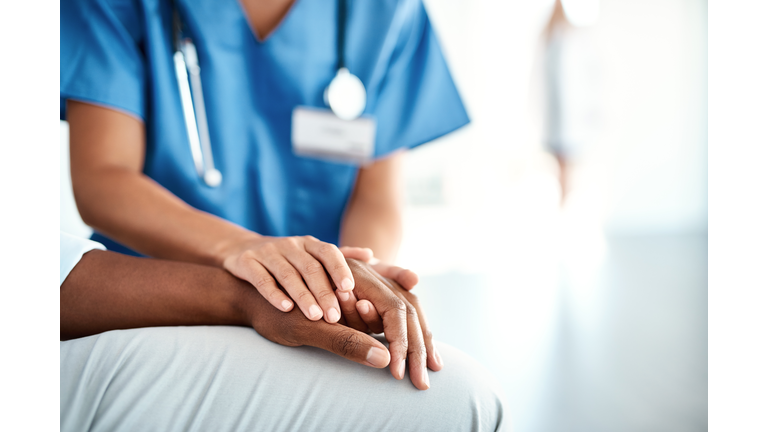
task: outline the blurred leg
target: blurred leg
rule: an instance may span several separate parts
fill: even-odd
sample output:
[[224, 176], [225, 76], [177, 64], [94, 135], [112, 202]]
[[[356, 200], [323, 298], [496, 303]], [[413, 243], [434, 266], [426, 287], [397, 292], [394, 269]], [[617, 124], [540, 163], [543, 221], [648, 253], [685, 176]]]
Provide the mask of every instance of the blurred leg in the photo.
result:
[[374, 369], [351, 362], [325, 351], [310, 347], [289, 348], [266, 341], [252, 329], [225, 326], [207, 327], [152, 328], [116, 331], [61, 343], [61, 431], [286, 431], [419, 430], [460, 431], [501, 430], [503, 411], [499, 392], [492, 379], [479, 364], [453, 347], [437, 343], [446, 367], [440, 373], [430, 372], [431, 389], [416, 391], [407, 378], [398, 382], [384, 369]]

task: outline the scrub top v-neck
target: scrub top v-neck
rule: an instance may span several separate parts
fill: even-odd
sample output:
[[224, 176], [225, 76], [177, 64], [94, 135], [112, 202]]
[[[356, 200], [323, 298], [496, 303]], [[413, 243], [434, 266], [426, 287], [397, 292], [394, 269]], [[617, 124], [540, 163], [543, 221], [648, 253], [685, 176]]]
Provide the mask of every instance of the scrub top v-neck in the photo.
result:
[[[267, 236], [312, 235], [324, 241], [338, 243], [341, 219], [356, 179], [357, 166], [294, 155], [291, 145], [291, 114], [296, 105], [326, 108], [322, 94], [336, 72], [336, 0], [296, 0], [267, 38], [260, 42], [238, 0], [176, 0], [188, 32], [197, 45], [213, 157], [224, 178], [219, 188], [206, 187], [197, 174], [190, 150], [172, 60], [171, 9], [169, 0], [61, 0], [60, 90], [61, 118], [66, 120], [65, 101], [71, 99], [105, 106], [142, 119], [146, 129], [146, 153], [143, 172], [190, 205]], [[348, 1], [345, 52], [346, 67], [364, 82], [368, 99], [364, 114], [374, 116], [377, 122], [374, 155], [377, 159], [401, 148], [410, 148], [429, 142], [470, 122], [422, 3], [417, 0]], [[114, 251], [136, 253], [97, 232], [92, 238]]]

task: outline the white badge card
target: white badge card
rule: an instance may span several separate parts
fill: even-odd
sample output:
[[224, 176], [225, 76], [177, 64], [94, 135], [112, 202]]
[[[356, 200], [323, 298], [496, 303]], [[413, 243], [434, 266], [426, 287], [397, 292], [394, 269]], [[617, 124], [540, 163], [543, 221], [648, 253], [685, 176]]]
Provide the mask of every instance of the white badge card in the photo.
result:
[[373, 159], [376, 127], [375, 119], [370, 116], [363, 116], [353, 120], [344, 120], [336, 116], [332, 111], [318, 108], [298, 106], [293, 110], [292, 119], [291, 135], [293, 150], [296, 155], [311, 157], [346, 163], [363, 164]]

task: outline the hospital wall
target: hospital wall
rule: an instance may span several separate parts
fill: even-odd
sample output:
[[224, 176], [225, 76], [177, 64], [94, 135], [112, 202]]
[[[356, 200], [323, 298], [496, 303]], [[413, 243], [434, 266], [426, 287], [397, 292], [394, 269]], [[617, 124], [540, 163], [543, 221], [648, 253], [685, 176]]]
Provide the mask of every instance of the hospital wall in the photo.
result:
[[504, 1], [425, 0], [473, 122], [470, 126], [410, 153], [406, 169], [408, 205], [399, 264], [416, 269], [423, 278], [418, 291], [437, 337], [470, 353], [497, 376], [505, 389], [513, 430], [537, 432], [560, 431], [698, 431], [707, 429], [707, 2], [691, 0], [602, 0], [598, 24], [585, 29], [597, 52], [598, 131], [577, 162], [572, 191], [561, 208], [555, 161], [544, 150], [543, 42], [540, 37], [549, 15], [552, 1]]
[[[476, 269], [469, 252], [494, 248], [499, 236], [521, 223], [539, 223], [557, 211], [558, 193], [553, 160], [543, 151], [542, 35], [553, 1], [511, 1], [425, 0], [473, 124], [411, 153], [406, 170], [409, 202], [406, 221], [406, 237], [400, 258], [408, 265], [437, 273], [456, 268]], [[578, 225], [598, 226], [604, 233], [627, 235], [705, 231], [707, 226], [707, 144], [706, 1], [691, 0], [603, 0], [598, 24], [584, 30], [593, 41], [599, 62], [599, 118], [594, 141], [585, 148], [574, 175], [574, 191], [565, 209], [570, 221]], [[442, 244], [447, 234], [453, 247]], [[480, 236], [494, 237], [485, 242]], [[435, 250], [430, 256], [423, 250]]]

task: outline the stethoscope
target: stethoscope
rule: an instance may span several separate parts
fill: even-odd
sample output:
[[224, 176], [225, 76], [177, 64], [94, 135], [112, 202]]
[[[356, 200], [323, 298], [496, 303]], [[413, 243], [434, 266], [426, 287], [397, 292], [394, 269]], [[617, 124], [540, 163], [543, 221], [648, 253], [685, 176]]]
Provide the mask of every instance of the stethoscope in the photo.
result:
[[[192, 155], [198, 176], [211, 188], [221, 185], [222, 175], [215, 167], [212, 153], [204, 102], [199, 63], [195, 46], [190, 37], [183, 34], [184, 25], [176, 6], [176, 1], [172, 0], [173, 26], [172, 24], [174, 53], [173, 58], [177, 81], [179, 87], [184, 119]], [[337, 43], [337, 72], [324, 93], [324, 100], [336, 116], [344, 120], [354, 120], [362, 114], [366, 104], [366, 92], [362, 81], [347, 69], [344, 60], [346, 14], [346, 0], [338, 0]]]

